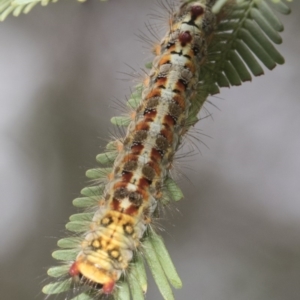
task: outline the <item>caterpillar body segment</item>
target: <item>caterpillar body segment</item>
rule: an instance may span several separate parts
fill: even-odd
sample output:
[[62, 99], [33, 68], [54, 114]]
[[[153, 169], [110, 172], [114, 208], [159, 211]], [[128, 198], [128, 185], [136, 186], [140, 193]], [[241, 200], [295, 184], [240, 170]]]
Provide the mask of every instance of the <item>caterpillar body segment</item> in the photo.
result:
[[208, 24], [207, 20], [213, 19], [210, 9], [205, 0], [188, 3], [184, 3], [172, 17], [170, 30], [161, 42], [157, 55], [152, 64], [149, 79], [143, 89], [141, 103], [137, 106], [135, 118], [129, 124], [122, 148], [115, 159], [110, 179], [105, 188], [103, 198], [100, 202], [99, 208], [93, 217], [91, 229], [84, 237], [79, 254], [69, 270], [69, 274], [74, 277], [80, 277], [82, 282], [98, 286], [104, 294], [111, 294], [114, 290], [115, 284], [127, 270], [135, 252], [139, 246], [158, 203], [162, 197], [162, 188], [172, 164], [174, 155], [180, 143], [191, 104], [192, 98], [198, 82], [199, 67], [206, 54], [206, 36]]

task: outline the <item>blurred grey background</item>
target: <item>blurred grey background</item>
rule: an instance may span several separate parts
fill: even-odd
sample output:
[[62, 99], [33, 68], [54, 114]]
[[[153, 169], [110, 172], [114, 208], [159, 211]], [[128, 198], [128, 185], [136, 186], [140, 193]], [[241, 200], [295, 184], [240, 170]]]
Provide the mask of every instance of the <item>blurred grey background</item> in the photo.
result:
[[[140, 30], [149, 36], [145, 24], [153, 10], [158, 8], [154, 1], [111, 0], [105, 4], [94, 0], [84, 4], [69, 1], [52, 4], [45, 8], [38, 6], [28, 15], [17, 18], [10, 17], [0, 25], [0, 140], [0, 199], [1, 203], [0, 218], [0, 299], [21, 300], [44, 299], [40, 291], [46, 276], [46, 269], [55, 264], [50, 254], [56, 247], [57, 240], [65, 235], [64, 225], [70, 214], [77, 212], [70, 202], [88, 182], [84, 175], [87, 169], [96, 166], [95, 158], [114, 131], [109, 119], [119, 113], [117, 103], [126, 99], [133, 85], [144, 77], [143, 66], [151, 58], [149, 45], [140, 42], [137, 36]], [[164, 238], [184, 283], [182, 290], [175, 291], [176, 299], [227, 300], [300, 300], [300, 134], [300, 101], [299, 97], [300, 53], [299, 21], [300, 1], [291, 4], [293, 14], [281, 17], [285, 25], [284, 42], [279, 48], [287, 63], [241, 87], [222, 90], [221, 94], [210, 99], [219, 109], [206, 105], [213, 117], [202, 121], [196, 126], [206, 137], [195, 132], [191, 134], [202, 152], [180, 160], [177, 166], [188, 179], [178, 180], [186, 197], [171, 210], [161, 223]], [[149, 300], [161, 299], [154, 283], [150, 282]], [[119, 72], [132, 73], [131, 67], [135, 69], [137, 75], [133, 77]], [[209, 148], [205, 147], [197, 139], [203, 141]]]

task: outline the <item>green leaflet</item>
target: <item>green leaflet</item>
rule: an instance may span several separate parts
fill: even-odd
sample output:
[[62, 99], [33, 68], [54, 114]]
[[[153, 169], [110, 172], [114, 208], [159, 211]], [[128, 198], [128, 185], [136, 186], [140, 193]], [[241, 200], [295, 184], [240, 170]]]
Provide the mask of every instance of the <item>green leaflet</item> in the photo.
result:
[[265, 1], [259, 1], [256, 3], [257, 7], [265, 19], [275, 30], [279, 32], [283, 31], [284, 28], [283, 25], [279, 19]]
[[228, 57], [231, 64], [235, 69], [238, 74], [239, 78], [244, 82], [247, 81], [251, 81], [251, 75], [246, 66], [245, 65], [245, 64], [237, 53], [236, 51], [232, 50], [229, 53]]
[[71, 220], [69, 221], [81, 221], [85, 222], [88, 221], [88, 222], [92, 221], [92, 219], [94, 215], [94, 213], [79, 213], [77, 214], [71, 215], [69, 219]]
[[289, 7], [282, 1], [274, 0], [270, 1], [260, 0], [238, 0], [233, 6], [231, 1], [217, 0], [212, 10], [217, 13], [227, 14], [217, 26], [215, 36], [208, 48], [208, 60], [204, 65], [201, 71], [199, 80], [203, 82], [208, 93], [212, 92], [207, 88], [216, 83], [220, 87], [228, 87], [231, 85], [239, 85], [243, 82], [251, 80], [250, 70], [255, 77], [263, 74], [261, 63], [271, 70], [278, 64], [284, 64], [284, 59], [274, 46], [273, 43], [280, 44], [282, 40], [279, 34], [283, 29], [283, 25], [270, 7], [270, 5], [279, 12], [287, 15], [290, 11]]
[[227, 2], [229, 0], [218, 0], [220, 1], [216, 1], [216, 2], [212, 9], [212, 12], [216, 14], [220, 12], [222, 8]]
[[166, 187], [168, 191], [170, 196], [174, 201], [178, 201], [182, 199], [183, 198], [183, 194], [181, 190], [172, 178], [169, 177], [165, 180], [164, 184]]
[[220, 72], [217, 76], [216, 81], [220, 88], [221, 87], [230, 87], [230, 83], [226, 76], [222, 73]]
[[271, 58], [267, 52], [263, 47], [263, 45], [259, 44], [250, 33], [250, 32], [245, 29], [241, 29], [239, 32], [238, 37], [242, 40], [243, 40], [245, 44], [249, 47], [249, 49], [253, 51], [253, 52], [268, 69], [272, 70], [276, 65], [275, 61]]
[[144, 85], [140, 84], [135, 87], [135, 92], [131, 94], [130, 98], [127, 102], [127, 106], [135, 110], [138, 106], [140, 103], [142, 99], [142, 94], [143, 86]]
[[93, 196], [91, 197], [85, 197], [77, 198], [73, 200], [73, 205], [80, 208], [87, 208], [92, 207], [97, 205], [100, 199], [99, 196]]
[[52, 256], [54, 259], [66, 261], [70, 261], [75, 260], [76, 257], [78, 253], [78, 250], [76, 249], [73, 249], [69, 250], [57, 250], [52, 253]]
[[117, 150], [117, 146], [116, 141], [112, 141], [110, 142], [106, 145], [106, 149], [109, 150]]
[[72, 300], [93, 300], [94, 298], [93, 296], [88, 294], [89, 293], [83, 293], [71, 299]]
[[166, 276], [174, 288], [178, 288], [176, 289], [182, 288], [182, 282], [176, 270], [168, 252], [165, 246], [162, 238], [153, 231], [150, 236], [150, 240], [155, 251], [157, 255], [159, 261], [164, 271]]
[[128, 106], [133, 109], [136, 109], [140, 103], [141, 99], [141, 97], [136, 97], [138, 98], [130, 98], [127, 102], [127, 106]]
[[[273, 60], [274, 62], [278, 64], [282, 64], [284, 63], [284, 59], [281, 54], [280, 54], [269, 40], [264, 34], [258, 24], [248, 19], [249, 20], [246, 20], [244, 24], [244, 28], [249, 31], [249, 32], [252, 36], [263, 48]], [[250, 44], [249, 47], [250, 49]]]
[[[274, 5], [274, 9], [283, 14], [289, 14], [291, 11], [289, 7], [281, 0], [272, 0], [272, 1]], [[286, 0], [291, 2], [293, 0]]]
[[82, 232], [86, 232], [89, 228], [90, 224], [90, 221], [71, 221], [73, 222], [69, 222], [65, 225], [66, 229], [67, 229], [72, 232], [78, 233]]
[[265, 73], [259, 63], [254, 56], [251, 51], [245, 44], [242, 40], [237, 40], [236, 42], [235, 40], [234, 46], [237, 53], [239, 54], [253, 74], [255, 76], [259, 76]]
[[107, 176], [112, 172], [112, 168], [94, 168], [96, 169], [91, 169], [87, 171], [86, 172], [86, 177], [90, 179], [107, 179]]
[[[143, 243], [143, 246], [145, 250], [145, 257], [153, 277], [162, 295], [165, 300], [174, 300], [174, 296], [164, 271], [160, 263], [153, 245], [152, 244], [150, 240], [147, 237]], [[136, 300], [140, 300], [138, 299], [133, 299]]]
[[123, 281], [118, 288], [114, 295], [115, 300], [130, 300], [130, 293], [128, 285], [129, 284], [125, 281]]
[[132, 264], [132, 265], [127, 278], [129, 285], [132, 298], [133, 299], [144, 299], [144, 294], [141, 286], [140, 283], [137, 270], [136, 269], [136, 263]]
[[117, 126], [123, 127], [123, 126], [127, 127], [130, 123], [131, 122], [131, 118], [127, 116], [115, 116], [117, 117], [112, 117], [111, 119], [111, 123]]
[[108, 152], [99, 154], [96, 156], [97, 163], [98, 162], [101, 164], [105, 165], [109, 164], [112, 165], [118, 154], [118, 152], [116, 151], [112, 152]]
[[259, 26], [264, 32], [273, 42], [277, 44], [281, 44], [282, 43], [282, 39], [278, 32], [270, 25], [264, 17], [261, 11], [254, 7], [254, 8], [251, 9], [250, 14], [252, 18], [256, 21]]
[[104, 188], [103, 186], [98, 186], [100, 185], [96, 186], [88, 187], [82, 189], [80, 193], [81, 193], [81, 195], [89, 197], [90, 196], [102, 196]]
[[69, 238], [64, 238], [59, 240], [57, 243], [58, 247], [63, 248], [74, 248], [78, 247], [78, 246], [80, 243], [81, 239], [77, 237], [67, 237]]
[[[140, 103], [142, 99], [142, 92], [143, 86], [144, 85], [140, 84], [136, 86], [134, 91], [131, 95], [129, 99], [126, 104], [127, 106], [133, 110], [135, 110], [138, 106]], [[127, 115], [123, 116], [119, 116], [113, 117], [111, 119], [111, 123], [117, 126], [123, 127], [127, 127], [130, 123], [132, 120], [133, 119], [129, 116], [125, 116]]]
[[71, 279], [67, 279], [67, 280], [54, 283], [49, 284], [43, 287], [42, 292], [45, 294], [57, 294], [62, 293], [69, 290], [71, 287], [72, 282]]
[[137, 258], [134, 265], [139, 283], [142, 290], [144, 294], [147, 292], [147, 277], [144, 262], [142, 255], [139, 253], [136, 254]]
[[59, 266], [53, 267], [48, 269], [47, 273], [50, 277], [54, 277], [54, 278], [62, 276], [68, 273], [70, 266], [66, 265], [61, 265], [63, 266]]
[[[238, 73], [229, 60], [226, 60], [223, 67], [224, 73], [231, 85], [241, 85], [242, 82], [240, 78]], [[236, 67], [238, 67], [237, 65]]]
[[147, 63], [145, 64], [145, 68], [150, 69], [152, 68], [152, 62]]

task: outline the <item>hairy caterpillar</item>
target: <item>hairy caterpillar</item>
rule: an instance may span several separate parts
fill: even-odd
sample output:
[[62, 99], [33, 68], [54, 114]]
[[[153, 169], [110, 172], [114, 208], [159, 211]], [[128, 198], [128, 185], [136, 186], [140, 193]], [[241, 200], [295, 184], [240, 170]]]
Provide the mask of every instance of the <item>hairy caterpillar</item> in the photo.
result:
[[85, 235], [81, 250], [69, 271], [72, 277], [82, 277], [84, 281], [94, 284], [106, 294], [111, 294], [122, 273], [127, 269], [133, 256], [133, 252], [137, 249], [159, 201], [162, 197], [162, 187], [172, 164], [174, 154], [180, 143], [180, 136], [184, 133], [191, 99], [197, 84], [198, 69], [201, 61], [205, 55], [205, 36], [212, 26], [206, 22], [212, 19], [208, 8], [202, 0], [191, 4], [185, 3], [173, 17], [170, 32], [162, 41], [149, 76], [149, 81], [143, 90], [142, 101], [138, 107], [135, 118], [129, 125], [125, 139], [119, 154], [116, 158], [109, 182], [105, 187], [103, 199], [99, 200], [99, 208], [94, 216], [90, 231]]
[[[191, 3], [185, 3], [178, 12], [173, 15], [170, 24], [170, 31], [156, 49], [156, 56], [149, 77], [142, 90], [142, 102], [138, 105], [134, 119], [129, 125], [126, 136], [123, 142], [118, 141], [109, 146], [116, 148], [118, 155], [115, 159], [113, 169], [102, 169], [103, 175], [108, 175], [109, 181], [105, 186], [103, 196], [95, 196], [98, 208], [88, 225], [88, 230], [80, 244], [80, 249], [69, 270], [69, 275], [82, 285], [91, 286], [97, 295], [105, 294], [110, 295], [115, 291], [116, 284], [122, 275], [129, 269], [129, 265], [136, 249], [140, 247], [142, 239], [156, 209], [157, 201], [163, 201], [163, 190], [173, 159], [174, 154], [178, 147], [182, 136], [194, 122], [193, 118], [199, 110], [203, 102], [193, 105], [193, 101], [198, 102], [195, 98], [200, 70], [200, 65], [204, 60], [206, 55], [207, 37], [213, 28], [214, 18], [210, 10], [213, 1], [199, 1]], [[91, 178], [100, 178], [99, 174], [95, 176], [90, 173]]]
[[[169, 171], [172, 166], [174, 154], [181, 142], [181, 138], [192, 124], [189, 118], [192, 102], [198, 101], [195, 96], [198, 85], [199, 70], [201, 63], [205, 60], [207, 49], [207, 37], [214, 27], [214, 16], [211, 11], [212, 1], [183, 2], [178, 11], [171, 16], [169, 31], [155, 50], [156, 56], [153, 61], [150, 73], [142, 88], [141, 101], [137, 107], [134, 119], [130, 122], [123, 142], [119, 141], [112, 143], [118, 154], [114, 159], [113, 168], [103, 172], [109, 177], [103, 189], [103, 196], [96, 196], [97, 208], [80, 243], [79, 252], [68, 271], [73, 280], [83, 285], [92, 287], [97, 295], [113, 293], [119, 279], [128, 269], [135, 252], [140, 247], [142, 239], [152, 219], [158, 203], [164, 200], [163, 192], [168, 180]], [[105, 153], [105, 160], [109, 157]]]

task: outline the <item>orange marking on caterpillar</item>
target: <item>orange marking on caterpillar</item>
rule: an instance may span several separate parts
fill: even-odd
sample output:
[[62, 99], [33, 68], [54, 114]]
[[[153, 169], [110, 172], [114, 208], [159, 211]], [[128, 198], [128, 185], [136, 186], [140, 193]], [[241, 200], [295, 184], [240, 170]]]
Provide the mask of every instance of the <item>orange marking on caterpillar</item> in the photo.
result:
[[146, 87], [150, 86], [149, 85], [150, 80], [149, 77], [146, 77], [143, 81], [143, 85]]
[[107, 175], [108, 180], [113, 180], [114, 177], [114, 173], [112, 172]]
[[134, 111], [130, 113], [130, 117], [133, 121], [134, 120], [136, 116], [136, 112]]
[[123, 143], [119, 142], [121, 141], [116, 141], [116, 148], [118, 152], [124, 151], [123, 150]]
[[153, 54], [157, 56], [158, 55], [161, 53], [161, 48], [160, 44], [155, 44], [153, 48]]

